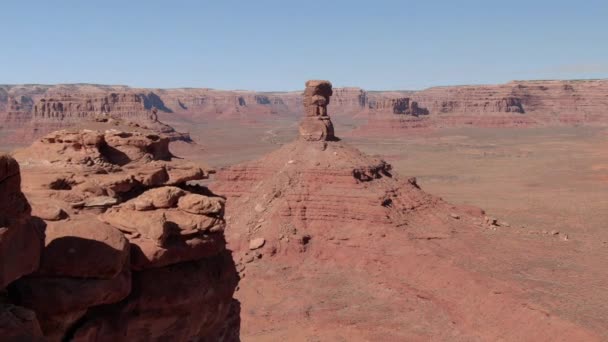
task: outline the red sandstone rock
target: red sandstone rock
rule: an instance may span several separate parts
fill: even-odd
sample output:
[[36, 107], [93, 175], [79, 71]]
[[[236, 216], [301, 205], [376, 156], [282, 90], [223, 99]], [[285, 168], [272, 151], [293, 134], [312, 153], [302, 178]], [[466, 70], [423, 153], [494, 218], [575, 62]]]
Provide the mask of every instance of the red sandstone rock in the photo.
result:
[[301, 122], [299, 127], [300, 135], [304, 140], [311, 141], [322, 141], [335, 139], [333, 125], [327, 113], [327, 107], [330, 102], [330, 97], [332, 94], [332, 86], [330, 82], [326, 81], [307, 81], [303, 101], [305, 117]]
[[[109, 335], [121, 340], [128, 335], [130, 340], [151, 338], [147, 330], [158, 339], [168, 336], [190, 340], [214, 340], [228, 328], [224, 323], [231, 312], [232, 299], [237, 279], [232, 259], [227, 252], [224, 238], [223, 199], [200, 194], [209, 192], [200, 187], [188, 186], [184, 182], [206, 178], [210, 172], [194, 164], [171, 160], [166, 139], [134, 132], [107, 131], [99, 134], [88, 131], [55, 132], [16, 155], [27, 164], [28, 194], [33, 200], [34, 209], [46, 222], [38, 219], [37, 231], [45, 235], [46, 241], [38, 270], [39, 245], [37, 252], [29, 250], [36, 239], [27, 232], [35, 233], [34, 229], [20, 229], [31, 220], [29, 205], [20, 191], [18, 165], [10, 159], [1, 159], [0, 170], [11, 178], [11, 182], [1, 182], [0, 187], [6, 187], [7, 201], [0, 201], [0, 206], [10, 206], [12, 216], [0, 217], [9, 226], [0, 230], [0, 253], [8, 258], [0, 261], [0, 279], [9, 283], [9, 302], [35, 311], [45, 338], [52, 340], [70, 339], [87, 322], [101, 322], [104, 331], [95, 332], [104, 342]], [[109, 307], [120, 314], [124, 326], [106, 323], [114, 318], [105, 316]], [[0, 316], [0, 330], [14, 321], [11, 317]], [[185, 196], [189, 199], [182, 202], [182, 209], [178, 208], [180, 198]], [[177, 279], [165, 280], [173, 271]], [[132, 280], [137, 282], [137, 288], [131, 289]], [[36, 264], [28, 266], [34, 256]], [[142, 271], [133, 275], [131, 270]], [[156, 307], [148, 305], [157, 301]]]
[[67, 218], [67, 213], [63, 209], [56, 206], [40, 205], [35, 208], [32, 214], [44, 220], [49, 221], [57, 221], [62, 220]]
[[149, 239], [141, 238], [131, 238], [131, 267], [135, 270], [139, 270], [151, 268], [158, 268], [183, 262], [195, 260], [199, 260], [219, 254], [225, 249], [225, 241], [222, 234], [216, 234], [196, 233], [186, 238], [175, 237], [166, 242], [164, 246], [159, 246]]
[[90, 312], [76, 331], [74, 337], [74, 341], [97, 341], [118, 340], [141, 341], [160, 340], [183, 341], [197, 340], [203, 337], [211, 341], [221, 328], [230, 310], [230, 301], [237, 281], [233, 263], [228, 253], [224, 252], [216, 256], [193, 262], [176, 264], [171, 266], [144, 270], [133, 274], [133, 295], [122, 302], [115, 305], [104, 306]]
[[149, 209], [153, 209], [168, 208], [175, 207], [177, 203], [179, 198], [185, 195], [185, 193], [182, 189], [175, 187], [162, 187], [149, 190], [145, 192], [134, 200], [134, 204], [137, 210], [137, 206], [145, 206]]
[[194, 165], [190, 164], [185, 164], [181, 165], [172, 165], [167, 168], [167, 171], [169, 175], [169, 180], [166, 184], [173, 185], [177, 185], [182, 184], [189, 181], [202, 179], [208, 177], [208, 172]]
[[66, 222], [48, 222], [45, 231], [45, 248], [43, 249], [40, 266], [35, 275], [45, 275], [87, 278], [99, 278], [106, 279], [115, 277], [121, 272], [129, 256], [128, 244], [122, 233], [116, 229], [100, 222], [92, 221], [73, 220]]
[[21, 191], [21, 179], [19, 166], [15, 160], [7, 155], [0, 154], [0, 289], [5, 287], [6, 285], [24, 275], [32, 272], [38, 267], [42, 240], [36, 229], [35, 222], [31, 217], [31, 208], [27, 200]]
[[164, 211], [149, 211], [143, 212], [135, 210], [131, 210], [124, 208], [112, 208], [101, 216], [101, 220], [119, 229], [132, 235], [140, 235], [155, 242], [157, 245], [162, 246], [168, 238], [170, 233], [170, 229]]
[[197, 194], [189, 194], [179, 198], [178, 204], [178, 208], [183, 211], [194, 214], [200, 215], [213, 214], [217, 214], [223, 212], [225, 204], [225, 199], [218, 197], [210, 197]]
[[40, 315], [39, 319], [44, 320], [44, 315], [62, 314], [85, 309], [98, 305], [118, 302], [127, 296], [131, 290], [131, 280], [129, 268], [123, 268], [122, 273], [112, 278], [98, 279], [92, 278], [29, 276], [16, 281], [11, 290], [11, 295], [19, 299], [19, 304], [32, 309]]

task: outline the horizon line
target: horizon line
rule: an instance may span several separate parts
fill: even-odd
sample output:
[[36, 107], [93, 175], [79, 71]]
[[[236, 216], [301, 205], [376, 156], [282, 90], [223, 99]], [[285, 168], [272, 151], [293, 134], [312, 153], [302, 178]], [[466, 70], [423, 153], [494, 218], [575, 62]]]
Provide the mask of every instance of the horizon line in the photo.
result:
[[[226, 89], [206, 87], [196, 87], [190, 86], [161, 88], [163, 87], [145, 87], [122, 84], [112, 84], [81, 82], [75, 82], [73, 83], [12, 83], [0, 84], [0, 87], [38, 86], [46, 87], [65, 86], [82, 86], [86, 85], [100, 87], [121, 87], [133, 89], [160, 90], [210, 90], [215, 91], [238, 92], [269, 93], [282, 93], [301, 92], [304, 88], [293, 90], [262, 90], [240, 89]], [[554, 79], [516, 79], [500, 83], [482, 83], [454, 84], [438, 85], [417, 89], [369, 89], [359, 86], [338, 86], [333, 89], [348, 89], [348, 88], [364, 90], [370, 92], [417, 92], [435, 88], [456, 87], [479, 86], [485, 86], [506, 85], [510, 83], [525, 82], [581, 82], [604, 81], [608, 81], [608, 78], [595, 78], [561, 79], [558, 78]]]

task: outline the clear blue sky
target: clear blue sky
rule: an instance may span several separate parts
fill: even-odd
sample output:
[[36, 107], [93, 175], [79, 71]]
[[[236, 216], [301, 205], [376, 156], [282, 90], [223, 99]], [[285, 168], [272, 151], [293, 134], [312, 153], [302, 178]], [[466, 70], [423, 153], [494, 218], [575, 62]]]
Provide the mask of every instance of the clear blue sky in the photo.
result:
[[370, 89], [418, 89], [435, 85], [497, 83], [517, 79], [608, 78], [608, 0], [446, 1], [266, 0], [167, 1], [63, 0], [20, 1], [0, 0], [0, 83], [69, 83], [82, 82], [152, 87], [208, 87], [225, 89], [280, 90], [302, 89], [305, 79], [318, 78], [329, 79], [337, 86], [358, 86]]

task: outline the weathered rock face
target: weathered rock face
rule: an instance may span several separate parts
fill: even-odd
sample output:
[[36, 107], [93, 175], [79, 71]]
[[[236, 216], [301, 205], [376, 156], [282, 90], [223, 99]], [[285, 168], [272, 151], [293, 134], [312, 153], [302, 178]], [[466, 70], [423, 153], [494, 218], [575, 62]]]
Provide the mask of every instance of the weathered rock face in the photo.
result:
[[21, 177], [18, 163], [12, 157], [0, 153], [0, 290], [7, 286], [6, 285], [24, 275], [32, 272], [38, 267], [41, 247], [41, 238], [39, 233], [36, 229], [36, 223], [31, 216], [31, 207], [21, 190]]
[[138, 93], [125, 87], [93, 87], [85, 85], [73, 86], [9, 86], [6, 90], [6, 100], [0, 99], [0, 127], [12, 133], [6, 136], [9, 141], [32, 140], [50, 132], [60, 129], [85, 125], [93, 125], [98, 122], [109, 122], [117, 126], [126, 126], [148, 130], [156, 134], [162, 134], [173, 140], [191, 141], [188, 135], [176, 132], [173, 128], [159, 121], [157, 115], [158, 110], [164, 110], [169, 111], [159, 97], [153, 93], [146, 94]]
[[34, 119], [41, 120], [52, 119], [57, 120], [71, 120], [98, 116], [99, 118], [115, 116], [134, 121], [156, 121], [157, 118], [153, 112], [146, 110], [143, 99], [138, 95], [134, 93], [85, 94], [69, 94], [60, 94], [55, 97], [43, 98], [36, 103], [33, 108], [33, 115]]
[[[8, 196], [0, 202], [0, 219], [8, 225], [0, 231], [0, 278], [8, 288], [7, 303], [27, 308], [17, 311], [0, 303], [0, 334], [5, 326], [24, 336], [21, 332], [52, 341], [73, 340], [91, 341], [124, 340], [142, 341], [171, 339], [176, 341], [217, 340], [230, 335], [235, 317], [229, 317], [233, 303], [232, 297], [238, 280], [230, 252], [226, 250], [224, 210], [225, 200], [201, 186], [187, 185], [188, 181], [205, 179], [211, 171], [179, 160], [171, 160], [167, 140], [134, 132], [63, 131], [50, 134], [16, 155], [24, 165], [25, 189], [35, 213], [40, 215], [38, 230], [43, 240], [16, 234], [30, 216], [30, 207], [18, 186], [18, 178], [0, 184], [1, 196]], [[1, 158], [0, 175], [19, 177], [19, 167], [13, 159]], [[3, 215], [8, 207], [13, 215], [5, 219]], [[37, 247], [36, 251], [27, 248], [26, 242]]]
[[26, 161], [54, 164], [62, 168], [68, 165], [83, 167], [104, 167], [108, 168], [136, 163], [144, 164], [154, 160], [169, 160], [172, 156], [169, 150], [169, 138], [157, 135], [134, 132], [128, 132], [109, 129], [104, 132], [87, 130], [62, 130], [51, 133], [41, 138], [26, 150], [16, 152], [16, 156]]
[[408, 97], [396, 97], [370, 96], [366, 109], [371, 113], [389, 113], [397, 115], [409, 115], [416, 116], [429, 114], [427, 109], [419, 107], [417, 102], [412, 100]]
[[330, 98], [333, 93], [331, 83], [327, 81], [307, 81], [304, 93], [303, 103], [305, 116], [300, 123], [300, 137], [305, 140], [310, 141], [328, 141], [335, 140], [333, 124], [327, 112], [327, 107], [330, 102]]
[[31, 311], [15, 305], [10, 299], [6, 298], [5, 287], [19, 278], [36, 270], [39, 264], [43, 237], [38, 229], [36, 220], [31, 217], [31, 207], [21, 190], [21, 177], [18, 163], [12, 157], [0, 153], [0, 336], [7, 341], [42, 341], [42, 335], [36, 315]]
[[6, 113], [3, 119], [4, 122], [20, 125], [24, 124], [31, 120], [32, 115], [31, 114], [33, 103], [32, 98], [25, 96], [20, 96], [17, 98], [11, 96], [7, 98]]

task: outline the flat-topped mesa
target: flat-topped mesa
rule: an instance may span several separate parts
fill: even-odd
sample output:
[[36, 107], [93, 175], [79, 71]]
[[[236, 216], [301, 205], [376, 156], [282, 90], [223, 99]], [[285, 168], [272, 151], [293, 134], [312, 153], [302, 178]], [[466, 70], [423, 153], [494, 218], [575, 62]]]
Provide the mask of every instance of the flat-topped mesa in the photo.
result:
[[33, 107], [33, 117], [39, 120], [80, 120], [83, 118], [91, 118], [107, 116], [113, 116], [134, 121], [157, 121], [156, 111], [147, 109], [141, 96], [137, 94], [128, 92], [122, 93], [65, 93], [50, 97], [46, 97], [39, 100]]
[[300, 137], [306, 141], [328, 141], [335, 140], [334, 130], [333, 125], [327, 111], [327, 107], [330, 102], [330, 98], [333, 94], [332, 85], [329, 81], [317, 80], [311, 80], [306, 82], [306, 87], [303, 98], [303, 103], [305, 116], [300, 123], [299, 132], [300, 130]]

